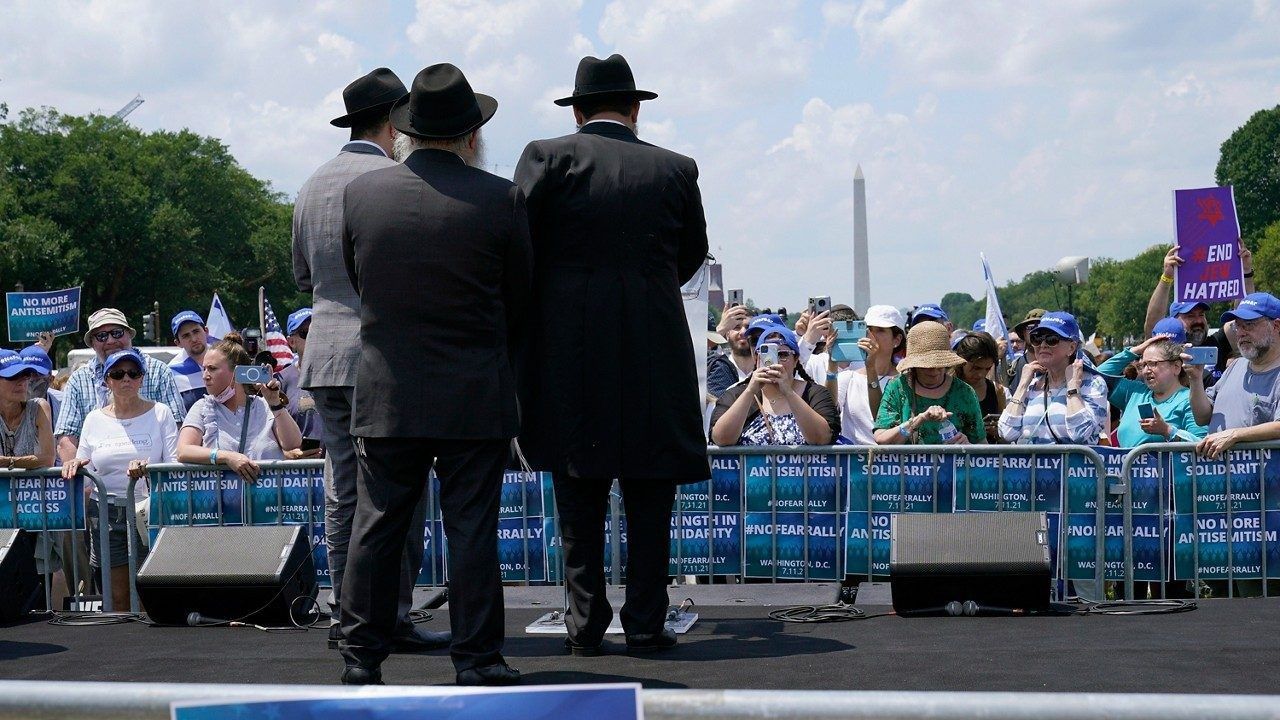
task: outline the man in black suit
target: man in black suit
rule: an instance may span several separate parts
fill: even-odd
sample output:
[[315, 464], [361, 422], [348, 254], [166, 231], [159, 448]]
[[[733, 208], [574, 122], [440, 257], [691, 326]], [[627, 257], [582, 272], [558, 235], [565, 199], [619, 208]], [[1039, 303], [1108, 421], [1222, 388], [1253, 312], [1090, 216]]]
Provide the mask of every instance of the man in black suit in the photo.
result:
[[573, 106], [579, 132], [564, 137], [530, 143], [514, 174], [525, 195], [536, 258], [534, 318], [522, 398], [524, 420], [521, 444], [534, 467], [553, 472], [569, 597], [567, 650], [576, 655], [596, 655], [613, 612], [606, 598], [603, 565], [604, 518], [612, 479], [619, 478], [626, 510], [628, 547], [626, 601], [620, 615], [630, 651], [661, 650], [676, 645], [675, 635], [664, 629], [669, 571], [669, 534], [676, 484], [706, 480], [709, 475], [694, 354], [679, 289], [704, 263], [708, 243], [694, 160], [638, 140], [635, 129], [641, 100], [656, 98], [654, 93], [637, 90], [626, 60], [616, 54], [604, 60], [588, 57], [579, 64], [574, 94], [555, 103]]
[[391, 108], [395, 154], [404, 164], [364, 174], [347, 185], [344, 201], [344, 261], [361, 303], [361, 358], [356, 380], [351, 433], [356, 438], [358, 497], [346, 568], [342, 613], [344, 684], [381, 683], [380, 665], [388, 653], [396, 624], [400, 558], [412, 515], [433, 464], [440, 479], [440, 501], [448, 547], [451, 650], [459, 685], [514, 684], [520, 675], [503, 661], [503, 604], [497, 547], [500, 487], [511, 440], [519, 430], [513, 359], [531, 276], [531, 252], [523, 195], [513, 183], [479, 170], [480, 128], [496, 111], [495, 99], [474, 93], [460, 70], [447, 63], [421, 70], [407, 95]]

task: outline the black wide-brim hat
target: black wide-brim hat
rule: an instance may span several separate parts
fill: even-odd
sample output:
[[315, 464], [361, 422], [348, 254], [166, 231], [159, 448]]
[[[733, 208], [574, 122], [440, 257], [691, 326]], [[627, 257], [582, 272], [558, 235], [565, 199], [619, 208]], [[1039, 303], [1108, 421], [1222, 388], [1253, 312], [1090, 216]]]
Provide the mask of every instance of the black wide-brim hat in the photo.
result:
[[350, 83], [342, 90], [346, 114], [330, 121], [333, 126], [346, 128], [351, 127], [356, 116], [379, 107], [389, 107], [396, 101], [405, 96], [408, 92], [401, 80], [388, 68], [380, 67]]
[[576, 74], [574, 91], [571, 96], [554, 100], [555, 105], [568, 106], [587, 98], [599, 98], [605, 96], [614, 96], [639, 100], [651, 100], [657, 97], [656, 93], [636, 89], [633, 74], [625, 58], [616, 53], [603, 60], [590, 56], [584, 57], [580, 62]]
[[496, 112], [498, 102], [492, 97], [474, 92], [461, 70], [448, 62], [426, 67], [415, 76], [410, 93], [394, 104], [389, 115], [394, 128], [400, 132], [422, 139], [447, 139], [465, 135], [485, 124]]

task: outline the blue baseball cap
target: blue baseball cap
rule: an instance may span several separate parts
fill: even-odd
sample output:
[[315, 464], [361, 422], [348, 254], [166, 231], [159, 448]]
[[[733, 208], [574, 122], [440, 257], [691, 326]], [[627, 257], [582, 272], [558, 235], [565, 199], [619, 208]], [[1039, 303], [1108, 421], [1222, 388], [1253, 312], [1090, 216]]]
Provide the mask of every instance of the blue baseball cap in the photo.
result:
[[205, 325], [203, 318], [196, 312], [189, 310], [183, 310], [176, 314], [171, 320], [171, 333], [175, 338], [178, 336], [180, 327], [185, 323], [190, 322], [194, 322], [201, 326]]
[[1209, 304], [1202, 301], [1190, 301], [1176, 302], [1170, 303], [1169, 316], [1173, 317], [1190, 312], [1197, 307], [1202, 307], [1206, 312], [1209, 308]]
[[986, 329], [986, 322], [984, 318], [978, 318], [973, 324], [972, 328], [973, 332], [984, 332]]
[[783, 344], [790, 348], [792, 352], [796, 354], [798, 360], [799, 350], [799, 343], [797, 335], [792, 331], [784, 326], [775, 324], [764, 329], [761, 335], [755, 345], [757, 353], [763, 344], [770, 342], [775, 338]]
[[1246, 296], [1234, 309], [1222, 314], [1220, 323], [1224, 324], [1231, 320], [1252, 320], [1260, 318], [1276, 319], [1280, 317], [1280, 300], [1270, 294], [1262, 292], [1256, 292]]
[[949, 322], [949, 315], [937, 304], [927, 303], [916, 307], [912, 315], [910, 324], [913, 325], [923, 319], [933, 319], [942, 322]]
[[28, 370], [32, 370], [44, 374], [43, 369], [29, 363], [17, 352], [6, 349], [0, 349], [0, 378], [12, 378]]
[[1152, 336], [1160, 334], [1168, 334], [1175, 343], [1182, 344], [1186, 343], [1186, 331], [1185, 326], [1182, 321], [1175, 317], [1166, 317], [1157, 322], [1152, 331]]
[[51, 359], [44, 349], [38, 345], [31, 345], [18, 352], [27, 364], [35, 366], [45, 375], [51, 375], [53, 371], [53, 363]]
[[292, 335], [305, 323], [311, 319], [313, 312], [311, 308], [307, 307], [296, 310], [288, 316], [286, 326], [286, 335]]
[[1078, 323], [1072, 314], [1059, 311], [1045, 313], [1038, 325], [1031, 330], [1029, 334], [1035, 334], [1041, 331], [1050, 331], [1068, 340], [1075, 341], [1080, 341], [1080, 333]]
[[124, 361], [134, 361], [145, 375], [146, 371], [146, 364], [143, 357], [139, 351], [133, 348], [113, 352], [105, 361], [103, 370], [104, 374], [108, 372], [118, 363]]
[[747, 331], [748, 335], [753, 332], [761, 331], [768, 327], [772, 326], [785, 327], [779, 315], [773, 314], [755, 316], [748, 325]]

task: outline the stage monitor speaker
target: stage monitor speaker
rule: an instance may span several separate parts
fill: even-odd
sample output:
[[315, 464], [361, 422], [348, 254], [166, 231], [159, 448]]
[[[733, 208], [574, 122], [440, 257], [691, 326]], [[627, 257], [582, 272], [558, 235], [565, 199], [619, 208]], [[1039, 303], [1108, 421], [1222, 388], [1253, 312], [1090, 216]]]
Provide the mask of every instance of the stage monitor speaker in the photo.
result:
[[191, 613], [198, 613], [207, 622], [222, 620], [281, 626], [290, 625], [290, 606], [300, 620], [315, 608], [311, 602], [298, 602], [298, 598], [316, 596], [316, 576], [308, 537], [302, 526], [274, 526], [162, 527], [137, 577], [138, 592], [147, 614], [155, 623], [185, 625]]
[[41, 585], [34, 558], [35, 535], [21, 529], [1, 529], [0, 534], [0, 622], [13, 622], [27, 614], [40, 596]]
[[1048, 609], [1051, 585], [1047, 519], [1044, 513], [1001, 512], [997, 513], [903, 514], [892, 516], [890, 574], [893, 607], [899, 615], [1016, 614]]

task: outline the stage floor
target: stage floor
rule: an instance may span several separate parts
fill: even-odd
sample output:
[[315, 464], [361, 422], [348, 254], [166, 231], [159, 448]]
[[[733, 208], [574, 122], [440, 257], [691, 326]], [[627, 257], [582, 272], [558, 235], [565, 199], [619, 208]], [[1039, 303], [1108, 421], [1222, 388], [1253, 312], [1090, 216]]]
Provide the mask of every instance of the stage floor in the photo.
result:
[[[672, 652], [628, 657], [618, 637], [610, 654], [593, 659], [565, 656], [561, 637], [525, 634], [524, 627], [555, 605], [555, 589], [510, 589], [505, 657], [532, 684], [591, 682], [641, 682], [646, 688], [1053, 691], [1060, 692], [1280, 693], [1280, 599], [1205, 600], [1194, 613], [1137, 617], [1091, 616], [994, 618], [898, 618], [887, 607], [865, 606], [871, 619], [831, 624], [789, 624], [768, 619], [767, 612], [780, 605], [821, 602], [832, 596], [829, 587], [757, 586], [681, 587], [671, 601], [694, 595], [700, 619]], [[270, 634], [247, 628], [159, 628], [137, 624], [69, 628], [36, 621], [0, 628], [0, 678], [40, 680], [336, 684], [342, 664], [338, 653], [327, 649], [325, 630]], [[455, 675], [446, 651], [415, 655], [392, 655], [383, 667], [388, 684], [451, 684]], [[447, 610], [439, 608], [427, 628], [447, 629]]]

